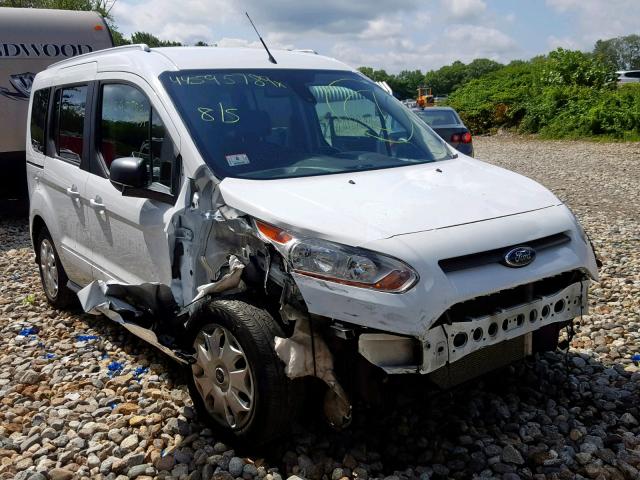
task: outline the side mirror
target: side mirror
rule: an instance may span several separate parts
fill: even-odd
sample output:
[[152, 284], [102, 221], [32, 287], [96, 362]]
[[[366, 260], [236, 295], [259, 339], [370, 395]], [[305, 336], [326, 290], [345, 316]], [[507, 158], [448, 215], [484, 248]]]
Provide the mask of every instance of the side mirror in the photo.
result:
[[136, 157], [124, 157], [113, 160], [110, 166], [110, 181], [120, 187], [139, 189], [148, 187], [151, 183], [148, 165], [148, 161], [142, 158]]

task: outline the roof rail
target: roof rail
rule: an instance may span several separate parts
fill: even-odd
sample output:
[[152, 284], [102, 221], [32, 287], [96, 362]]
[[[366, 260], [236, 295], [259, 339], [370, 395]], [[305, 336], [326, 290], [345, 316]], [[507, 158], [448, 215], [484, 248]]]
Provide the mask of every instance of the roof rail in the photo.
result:
[[131, 45], [126, 45], [99, 50], [71, 57], [52, 64], [47, 67], [48, 69], [66, 64], [71, 63], [81, 58], [83, 59], [98, 55], [106, 52], [110, 52], [116, 50], [122, 50], [129, 49], [140, 50], [146, 52], [150, 52], [150, 47], [146, 44], [135, 44]]
[[306, 53], [318, 55], [318, 52], [312, 49], [289, 49], [289, 51], [301, 53]]

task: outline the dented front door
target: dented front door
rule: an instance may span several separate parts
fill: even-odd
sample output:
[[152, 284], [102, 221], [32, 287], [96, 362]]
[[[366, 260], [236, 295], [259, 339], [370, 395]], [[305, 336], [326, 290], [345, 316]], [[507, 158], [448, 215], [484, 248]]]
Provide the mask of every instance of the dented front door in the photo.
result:
[[[149, 282], [171, 283], [171, 264], [166, 227], [169, 223], [173, 207], [172, 196], [176, 151], [175, 145], [165, 127], [159, 112], [152, 104], [153, 92], [144, 82], [134, 84], [135, 76], [120, 73], [123, 78], [103, 77], [107, 74], [102, 74], [97, 77], [100, 82], [97, 88], [99, 102], [94, 160], [98, 168], [90, 175], [86, 185], [86, 194], [89, 199], [88, 223], [93, 253], [93, 277], [97, 280], [114, 280], [124, 283], [136, 284]], [[144, 158], [148, 161], [150, 176], [150, 190], [166, 192], [164, 200], [125, 196], [109, 180], [109, 168], [114, 159], [126, 157]]]
[[165, 217], [170, 205], [146, 199], [125, 197], [106, 179], [91, 174], [87, 184], [87, 194], [93, 202], [88, 214], [89, 224], [89, 232], [92, 244], [93, 258], [93, 280], [115, 280], [123, 283], [136, 284], [148, 282], [158, 282], [169, 284], [171, 277], [167, 237], [165, 231]]

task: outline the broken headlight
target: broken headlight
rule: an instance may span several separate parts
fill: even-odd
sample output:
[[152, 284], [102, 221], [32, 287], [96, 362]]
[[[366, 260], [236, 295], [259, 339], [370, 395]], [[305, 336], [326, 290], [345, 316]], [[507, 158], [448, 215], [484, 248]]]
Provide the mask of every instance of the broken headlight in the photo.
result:
[[271, 225], [256, 220], [256, 227], [261, 234], [279, 247], [280, 251], [288, 258], [292, 270], [296, 273], [332, 282], [391, 293], [401, 293], [411, 288], [418, 281], [418, 275], [411, 267], [399, 260], [379, 253], [313, 238], [298, 238], [291, 234]]

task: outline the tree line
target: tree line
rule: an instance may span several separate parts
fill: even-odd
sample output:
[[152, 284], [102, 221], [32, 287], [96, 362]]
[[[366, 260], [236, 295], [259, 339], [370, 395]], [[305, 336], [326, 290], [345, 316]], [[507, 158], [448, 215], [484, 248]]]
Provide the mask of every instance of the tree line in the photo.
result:
[[[389, 74], [385, 70], [364, 66], [357, 68], [360, 72], [375, 81], [386, 81], [399, 99], [415, 98], [418, 86], [425, 86], [430, 87], [434, 95], [448, 95], [472, 80], [501, 69], [507, 66], [489, 59], [481, 58], [466, 64], [460, 61], [454, 61], [451, 65], [447, 65], [435, 70], [431, 70], [424, 73], [420, 70], [406, 70], [396, 74]], [[640, 69], [640, 35], [636, 34], [604, 40], [598, 40], [593, 50], [584, 57], [600, 61], [609, 71]], [[530, 60], [535, 62], [546, 57], [541, 56]]]

